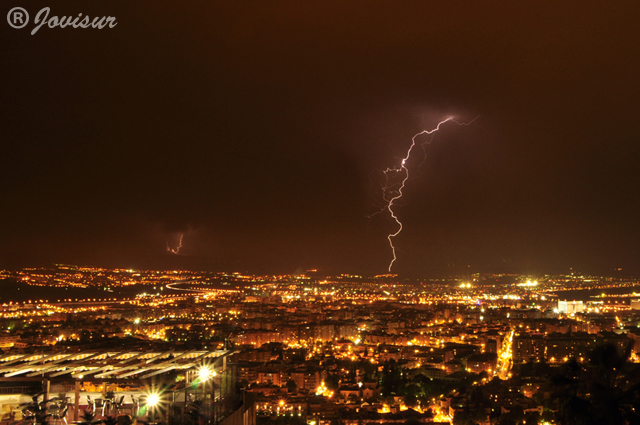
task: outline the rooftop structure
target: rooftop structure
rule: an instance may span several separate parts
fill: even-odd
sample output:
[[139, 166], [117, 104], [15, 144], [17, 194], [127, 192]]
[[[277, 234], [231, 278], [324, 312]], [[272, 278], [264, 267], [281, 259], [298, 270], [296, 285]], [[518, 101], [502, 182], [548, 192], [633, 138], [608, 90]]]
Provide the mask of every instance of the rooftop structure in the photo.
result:
[[[200, 402], [208, 423], [217, 422], [227, 414], [236, 401], [234, 366], [227, 366], [227, 356], [233, 353], [227, 350], [180, 350], [172, 349], [168, 351], [130, 351], [88, 350], [73, 352], [37, 352], [30, 354], [12, 354], [0, 358], [0, 411], [4, 419], [17, 420], [28, 415], [22, 407], [29, 403], [36, 408], [51, 412], [55, 415], [68, 410], [76, 422], [82, 411], [88, 410], [100, 416], [128, 414], [134, 417], [163, 418], [169, 420], [169, 416], [187, 414], [189, 403]], [[74, 393], [74, 397], [66, 397], [69, 392]], [[42, 394], [42, 402], [37, 398]]]

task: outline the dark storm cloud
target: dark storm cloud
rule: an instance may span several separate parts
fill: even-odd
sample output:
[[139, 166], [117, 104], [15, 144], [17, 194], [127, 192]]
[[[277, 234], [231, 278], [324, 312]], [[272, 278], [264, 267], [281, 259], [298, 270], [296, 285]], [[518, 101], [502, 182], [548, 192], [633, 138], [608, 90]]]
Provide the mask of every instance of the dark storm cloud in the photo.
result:
[[[2, 116], [2, 250], [5, 258], [164, 266], [167, 241], [186, 231], [184, 254], [198, 259], [189, 266], [289, 271], [301, 266], [383, 272], [391, 256], [385, 239], [394, 224], [382, 216], [366, 219], [375, 209], [375, 171], [396, 165], [414, 135], [452, 113], [464, 120], [482, 115], [471, 127], [446, 127], [427, 148], [426, 162], [413, 175], [399, 211], [406, 229], [397, 240], [399, 251], [398, 271], [425, 272], [463, 264], [479, 268], [509, 264], [537, 270], [571, 266], [600, 269], [637, 264], [639, 227], [636, 220], [640, 179], [636, 163], [640, 151], [635, 119], [639, 111], [639, 6], [629, 1], [606, 6], [595, 2], [515, 4], [497, 2], [463, 5], [444, 2], [193, 2], [191, 4], [118, 2], [46, 4], [57, 14], [116, 15], [119, 25], [111, 30], [85, 31], [42, 28], [35, 36], [1, 25], [5, 56]], [[33, 1], [33, 11], [46, 5]]]

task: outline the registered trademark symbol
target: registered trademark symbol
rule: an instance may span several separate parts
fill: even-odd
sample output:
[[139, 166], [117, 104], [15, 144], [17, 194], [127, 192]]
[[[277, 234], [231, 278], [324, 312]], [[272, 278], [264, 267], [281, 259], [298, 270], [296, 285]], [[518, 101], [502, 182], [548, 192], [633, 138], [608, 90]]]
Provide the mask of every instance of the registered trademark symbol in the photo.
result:
[[9, 11], [7, 16], [7, 20], [10, 26], [16, 29], [20, 29], [24, 27], [28, 24], [29, 19], [29, 15], [27, 11], [23, 8], [19, 7], [15, 7]]

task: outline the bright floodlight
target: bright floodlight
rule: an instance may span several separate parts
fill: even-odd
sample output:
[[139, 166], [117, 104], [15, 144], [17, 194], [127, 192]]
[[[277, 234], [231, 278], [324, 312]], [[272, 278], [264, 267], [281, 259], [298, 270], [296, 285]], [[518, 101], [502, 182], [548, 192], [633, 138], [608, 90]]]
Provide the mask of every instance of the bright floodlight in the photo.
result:
[[202, 366], [198, 371], [199, 377], [201, 381], [205, 381], [209, 379], [210, 377], [215, 376], [215, 372], [212, 371], [210, 367], [206, 366]]
[[148, 395], [147, 400], [147, 404], [149, 407], [153, 407], [157, 405], [159, 403], [160, 399], [159, 395], [156, 393], [152, 393]]

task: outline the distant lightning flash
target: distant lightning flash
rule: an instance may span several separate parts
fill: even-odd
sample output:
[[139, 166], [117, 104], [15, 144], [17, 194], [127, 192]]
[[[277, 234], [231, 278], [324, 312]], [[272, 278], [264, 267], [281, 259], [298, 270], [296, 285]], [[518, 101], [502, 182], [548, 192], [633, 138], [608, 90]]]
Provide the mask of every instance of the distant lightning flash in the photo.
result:
[[178, 246], [174, 249], [173, 249], [169, 246], [169, 242], [167, 240], [167, 251], [172, 253], [178, 255], [180, 250], [182, 247], [182, 243], [184, 235], [184, 232], [180, 237]]
[[[392, 251], [393, 257], [389, 265], [388, 270], [390, 272], [393, 265], [397, 258], [395, 247], [392, 240], [402, 232], [403, 226], [393, 209], [394, 204], [403, 196], [403, 190], [409, 178], [409, 170], [406, 165], [411, 155], [412, 150], [416, 145], [416, 137], [423, 135], [431, 135], [438, 131], [442, 125], [450, 121], [460, 125], [469, 125], [479, 117], [477, 117], [467, 123], [461, 123], [454, 120], [454, 117], [448, 117], [438, 123], [434, 129], [421, 131], [413, 136], [411, 145], [408, 150], [406, 156], [402, 159], [400, 167], [396, 168], [388, 168], [384, 171], [386, 182], [384, 189], [383, 198], [388, 204], [379, 212], [385, 211], [385, 209], [389, 211], [390, 215], [398, 225], [398, 230], [394, 233], [389, 234], [387, 238]], [[404, 177], [402, 180], [398, 189], [393, 191], [397, 194], [389, 199], [386, 194], [389, 189], [389, 173], [404, 173]]]

